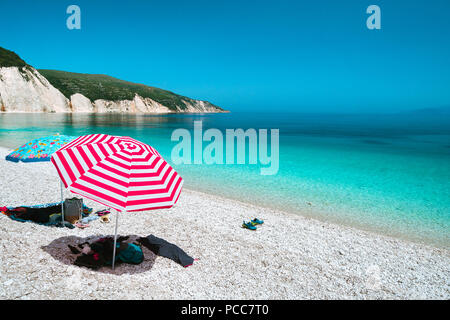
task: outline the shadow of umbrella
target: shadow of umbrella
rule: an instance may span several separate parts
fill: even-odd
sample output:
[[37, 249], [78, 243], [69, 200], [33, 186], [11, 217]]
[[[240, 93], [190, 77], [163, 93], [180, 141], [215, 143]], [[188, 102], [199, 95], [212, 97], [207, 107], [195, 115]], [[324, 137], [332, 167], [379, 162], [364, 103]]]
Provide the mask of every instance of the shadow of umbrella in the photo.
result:
[[[101, 238], [108, 237], [113, 237], [113, 235], [109, 236], [101, 235], [96, 235], [92, 236], [82, 238], [75, 236], [67, 236], [58, 238], [54, 240], [49, 244], [40, 248], [56, 260], [57, 260], [65, 264], [79, 268], [83, 268], [97, 272], [116, 275], [129, 274], [136, 274], [146, 272], [152, 269], [157, 256], [150, 250], [143, 246], [142, 249], [144, 256], [143, 262], [137, 265], [125, 263], [116, 263], [116, 267], [114, 270], [109, 266], [105, 266], [95, 270], [83, 267], [78, 267], [73, 264], [78, 256], [77, 254], [73, 254], [69, 248], [68, 245], [76, 246], [83, 243], [87, 242], [91, 243]], [[130, 235], [126, 242], [134, 242], [140, 236]]]

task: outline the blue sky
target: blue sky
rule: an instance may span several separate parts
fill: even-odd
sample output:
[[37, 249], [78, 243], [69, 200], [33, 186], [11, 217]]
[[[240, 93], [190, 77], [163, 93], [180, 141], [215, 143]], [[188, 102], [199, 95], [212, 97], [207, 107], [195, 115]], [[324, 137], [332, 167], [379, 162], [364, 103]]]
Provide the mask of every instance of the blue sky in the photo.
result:
[[[376, 112], [397, 111], [450, 105], [450, 1], [351, 0], [269, 1], [221, 1], [217, 0], [163, 1], [144, 0], [112, 1], [89, 0], [53, 1], [1, 0], [0, 5], [0, 46], [14, 51], [36, 68], [55, 69], [75, 72], [106, 74], [126, 80], [164, 88], [193, 98], [204, 99], [233, 111]], [[66, 25], [66, 9], [71, 3], [81, 7], [82, 30], [67, 30]], [[368, 30], [366, 26], [366, 9], [371, 3], [381, 7], [381, 30]]]

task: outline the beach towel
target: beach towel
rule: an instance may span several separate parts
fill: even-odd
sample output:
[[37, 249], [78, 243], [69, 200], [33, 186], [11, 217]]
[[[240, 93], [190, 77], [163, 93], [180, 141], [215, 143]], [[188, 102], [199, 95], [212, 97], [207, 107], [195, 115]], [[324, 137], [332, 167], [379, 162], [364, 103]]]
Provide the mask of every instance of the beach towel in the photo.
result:
[[38, 223], [48, 223], [50, 219], [50, 216], [61, 212], [61, 206], [57, 206], [39, 207], [18, 207], [11, 209], [7, 210], [7, 215], [9, 214], [15, 218], [24, 221], [32, 221]]
[[[50, 226], [61, 226], [62, 217], [61, 210], [61, 202], [57, 202], [55, 203], [50, 203], [38, 205], [30, 206], [8, 207], [2, 207], [1, 209], [2, 213], [6, 215], [13, 220], [21, 222], [25, 222], [30, 221], [41, 225]], [[83, 217], [87, 217], [92, 211], [92, 209], [83, 204], [83, 211], [82, 213]], [[66, 221], [64, 223], [66, 227], [73, 228], [75, 226]]]
[[170, 259], [183, 266], [183, 267], [187, 267], [193, 264], [194, 259], [187, 254], [187, 253], [177, 246], [153, 235], [148, 235], [150, 236], [138, 238], [137, 241], [146, 247], [150, 250], [157, 255], [165, 257]]

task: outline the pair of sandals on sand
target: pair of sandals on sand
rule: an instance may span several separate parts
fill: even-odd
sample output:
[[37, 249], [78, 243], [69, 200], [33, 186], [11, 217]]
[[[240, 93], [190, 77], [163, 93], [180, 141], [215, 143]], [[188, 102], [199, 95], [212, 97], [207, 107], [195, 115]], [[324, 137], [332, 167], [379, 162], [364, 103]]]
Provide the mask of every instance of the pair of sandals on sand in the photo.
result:
[[257, 230], [256, 226], [258, 225], [262, 225], [264, 222], [264, 221], [257, 218], [254, 218], [254, 219], [248, 222], [243, 221], [242, 227], [247, 229], [255, 231]]

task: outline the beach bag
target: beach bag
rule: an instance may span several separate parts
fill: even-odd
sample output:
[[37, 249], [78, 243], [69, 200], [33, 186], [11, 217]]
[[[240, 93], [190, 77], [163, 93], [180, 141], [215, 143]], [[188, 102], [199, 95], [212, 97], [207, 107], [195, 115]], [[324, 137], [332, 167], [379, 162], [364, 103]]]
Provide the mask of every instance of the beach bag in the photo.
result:
[[116, 257], [116, 261], [119, 259], [124, 262], [126, 263], [133, 264], [140, 264], [144, 259], [143, 253], [141, 248], [135, 244], [129, 243], [126, 249], [120, 252]]
[[64, 204], [64, 220], [69, 222], [73, 224], [82, 218], [83, 202], [83, 200], [75, 197], [73, 198], [65, 199]]

